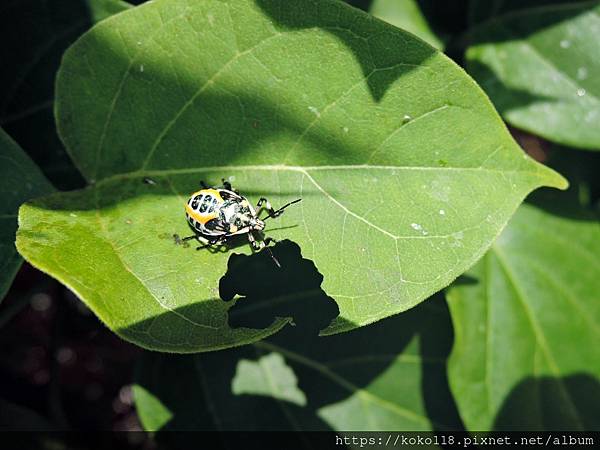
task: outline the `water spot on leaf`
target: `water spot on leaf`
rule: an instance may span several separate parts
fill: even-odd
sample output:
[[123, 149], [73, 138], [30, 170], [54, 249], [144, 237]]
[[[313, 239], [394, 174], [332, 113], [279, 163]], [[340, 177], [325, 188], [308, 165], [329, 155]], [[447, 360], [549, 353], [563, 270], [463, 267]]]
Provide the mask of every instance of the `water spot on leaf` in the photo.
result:
[[320, 113], [317, 108], [313, 106], [309, 106], [308, 109], [314, 114], [318, 117], [320, 117]]
[[450, 243], [450, 247], [462, 247], [462, 241], [464, 236], [464, 232], [463, 231], [459, 231], [452, 234], [453, 241]]
[[585, 121], [589, 123], [597, 120], [598, 116], [598, 110], [592, 110], [587, 113], [586, 112]]
[[414, 230], [419, 231], [424, 235], [426, 235], [429, 233], [419, 224], [415, 223], [411, 223], [411, 226]]
[[431, 184], [431, 196], [436, 199], [440, 201], [445, 203], [449, 202], [450, 193], [451, 187], [443, 180], [434, 180]]

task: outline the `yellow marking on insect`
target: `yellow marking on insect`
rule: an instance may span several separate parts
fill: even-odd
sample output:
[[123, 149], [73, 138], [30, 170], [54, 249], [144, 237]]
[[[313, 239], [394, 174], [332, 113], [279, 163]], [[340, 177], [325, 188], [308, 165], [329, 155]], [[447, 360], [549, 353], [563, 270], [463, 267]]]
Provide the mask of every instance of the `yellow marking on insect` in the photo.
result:
[[215, 213], [207, 214], [203, 214], [199, 213], [192, 208], [186, 202], [185, 207], [186, 211], [188, 214], [190, 216], [198, 222], [204, 224], [205, 224], [210, 220], [217, 218], [217, 214]]
[[238, 231], [238, 227], [235, 225], [230, 225], [230, 229], [229, 231], [230, 233], [234, 233]]
[[217, 190], [210, 188], [208, 189], [203, 189], [199, 191], [192, 194], [192, 196], [205, 194], [203, 195], [211, 195], [215, 197], [218, 201], [220, 204], [224, 201], [220, 194]]

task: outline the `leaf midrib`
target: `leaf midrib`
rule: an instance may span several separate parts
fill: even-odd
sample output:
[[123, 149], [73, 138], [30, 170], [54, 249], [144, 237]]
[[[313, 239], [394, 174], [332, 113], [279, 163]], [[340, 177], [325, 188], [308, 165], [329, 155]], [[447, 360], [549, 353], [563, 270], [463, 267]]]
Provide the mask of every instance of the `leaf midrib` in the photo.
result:
[[451, 167], [417, 166], [373, 165], [358, 164], [356, 165], [326, 165], [300, 166], [277, 164], [275, 165], [234, 165], [210, 166], [175, 169], [165, 169], [137, 171], [115, 174], [97, 181], [94, 185], [98, 186], [125, 179], [131, 179], [147, 177], [165, 177], [173, 175], [182, 175], [213, 171], [240, 171], [249, 170], [278, 171], [292, 171], [304, 173], [311, 171], [338, 170], [395, 170], [457, 172], [474, 172], [508, 174], [513, 174], [518, 173], [523, 175], [540, 176], [541, 171], [520, 170], [506, 169], [493, 169], [480, 166], [472, 167]]
[[501, 268], [514, 291], [519, 302], [522, 307], [529, 322], [536, 338], [537, 347], [541, 349], [550, 368], [556, 378], [557, 383], [570, 410], [571, 415], [577, 424], [580, 430], [585, 429], [584, 425], [578, 410], [570, 393], [566, 387], [561, 377], [561, 372], [548, 345], [544, 334], [536, 319], [531, 309], [512, 269], [506, 257], [497, 245], [493, 245], [492, 247]]
[[[106, 184], [118, 180], [146, 177], [166, 177], [170, 175], [212, 171], [219, 171], [223, 172], [232, 171], [257, 170], [276, 171], [289, 171], [301, 173], [305, 177], [327, 198], [348, 214], [395, 241], [409, 239], [432, 239], [436, 238], [447, 239], [459, 232], [463, 232], [468, 229], [456, 230], [444, 235], [429, 235], [425, 236], [397, 235], [380, 227], [372, 222], [351, 210], [330, 194], [311, 176], [310, 172], [322, 170], [404, 170], [427, 171], [456, 171], [460, 172], [471, 171], [480, 171], [486, 173], [498, 173], [504, 175], [511, 173], [538, 175], [536, 172], [511, 170], [488, 169], [480, 166], [473, 168], [439, 167], [423, 166], [375, 166], [363, 165], [313, 166], [259, 165], [247, 165], [245, 166], [217, 166], [200, 168], [174, 169], [140, 172], [139, 171], [115, 175], [100, 181], [95, 186]], [[474, 228], [478, 228], [482, 224], [477, 224]]]

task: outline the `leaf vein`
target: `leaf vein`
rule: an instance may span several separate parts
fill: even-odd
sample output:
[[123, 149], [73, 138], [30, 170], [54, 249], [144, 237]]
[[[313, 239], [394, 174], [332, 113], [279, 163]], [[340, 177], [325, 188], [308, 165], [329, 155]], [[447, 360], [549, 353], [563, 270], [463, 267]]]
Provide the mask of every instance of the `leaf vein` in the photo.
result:
[[544, 334], [528, 304], [513, 272], [505, 258], [502, 251], [496, 246], [493, 246], [494, 251], [510, 285], [512, 285], [514, 291], [519, 302], [522, 307], [536, 337], [536, 341], [543, 352], [546, 360], [551, 370], [554, 374], [563, 396], [567, 402], [571, 415], [575, 420], [579, 428], [583, 430], [584, 426], [574, 402], [560, 375], [560, 370], [549, 347]]
[[233, 64], [242, 57], [248, 54], [250, 54], [262, 45], [267, 42], [282, 35], [282, 33], [277, 33], [266, 38], [256, 43], [256, 44], [242, 52], [238, 52], [230, 59], [209, 78], [200, 87], [180, 109], [176, 113], [173, 117], [165, 126], [159, 134], [149, 151], [140, 169], [140, 170], [144, 170], [148, 165], [157, 148], [164, 139], [171, 129], [182, 115], [208, 87], [209, 87]]

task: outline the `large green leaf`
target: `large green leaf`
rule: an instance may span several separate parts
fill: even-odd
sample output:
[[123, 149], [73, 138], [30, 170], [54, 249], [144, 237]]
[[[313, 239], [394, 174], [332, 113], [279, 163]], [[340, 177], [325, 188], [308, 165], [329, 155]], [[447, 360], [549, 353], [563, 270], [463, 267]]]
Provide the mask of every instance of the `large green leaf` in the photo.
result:
[[595, 2], [571, 3], [516, 11], [482, 25], [471, 35], [472, 45], [467, 52], [467, 69], [486, 91], [506, 120], [513, 125], [557, 142], [580, 148], [596, 150], [600, 149], [600, 81], [597, 75], [600, 71], [600, 15], [600, 3]]
[[14, 242], [17, 228], [17, 213], [20, 205], [31, 198], [47, 194], [54, 189], [44, 177], [37, 166], [33, 163], [16, 143], [0, 128], [0, 301], [2, 300], [12, 281], [22, 261], [16, 250]]
[[447, 305], [438, 297], [400, 316], [351, 333], [320, 338], [299, 327], [286, 329], [264, 342], [222, 352], [182, 356], [145, 353], [138, 368], [134, 392], [138, 414], [146, 430], [327, 430], [409, 430], [460, 429], [461, 425], [447, 383], [445, 372], [445, 360], [452, 342], [452, 331]]
[[159, 350], [194, 351], [220, 348], [254, 340], [284, 325], [281, 321], [262, 333], [230, 329], [226, 323], [228, 305], [217, 298], [218, 279], [225, 273], [229, 253], [194, 252], [159, 237], [190, 233], [183, 214], [183, 203], [201, 179], [211, 183], [227, 177], [254, 202], [264, 194], [277, 206], [296, 198], [304, 199], [270, 224], [269, 236], [295, 240], [324, 276], [323, 288], [339, 303], [340, 315], [323, 333], [342, 332], [407, 310], [451, 282], [482, 255], [526, 194], [540, 185], [563, 187], [565, 182], [559, 175], [529, 159], [515, 144], [485, 96], [457, 65], [422, 41], [340, 2], [298, 0], [281, 7], [279, 1], [206, 1], [162, 0], [141, 6], [105, 20], [79, 40], [66, 54], [58, 79], [57, 115], [60, 132], [75, 162], [93, 185], [84, 191], [53, 196], [22, 207], [18, 249], [33, 264], [71, 287], [112, 329], [139, 345]]
[[471, 430], [506, 429], [587, 430], [600, 428], [600, 348], [597, 344], [600, 337], [600, 227], [597, 217], [565, 211], [561, 215], [524, 204], [511, 220], [509, 225], [487, 254], [468, 274], [471, 278], [449, 290], [448, 298], [456, 335], [455, 343], [449, 363], [450, 384], [466, 427]]
[[412, 33], [439, 49], [443, 49], [444, 45], [443, 40], [439, 38], [431, 28], [426, 18], [421, 10], [417, 0], [375, 0], [370, 4], [369, 12], [373, 15], [389, 23]]

